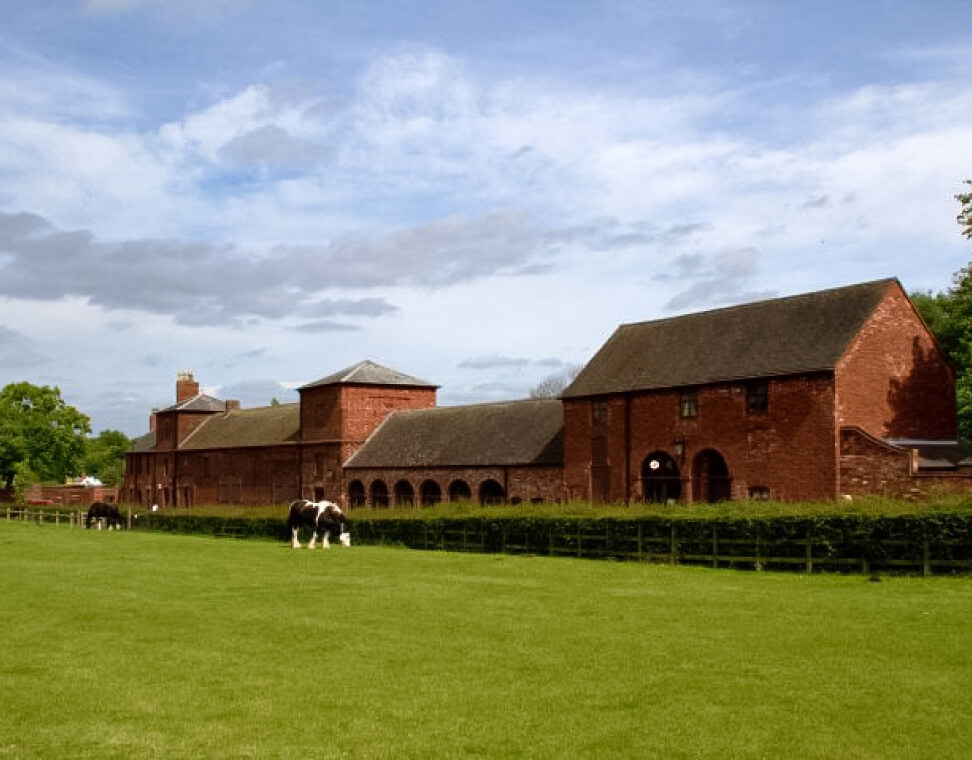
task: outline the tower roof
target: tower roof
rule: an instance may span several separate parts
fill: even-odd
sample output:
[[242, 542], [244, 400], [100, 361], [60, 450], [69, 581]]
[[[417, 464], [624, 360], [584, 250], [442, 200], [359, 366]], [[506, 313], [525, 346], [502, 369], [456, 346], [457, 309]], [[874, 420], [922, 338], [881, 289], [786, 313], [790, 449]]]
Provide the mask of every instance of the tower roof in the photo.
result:
[[321, 386], [345, 384], [362, 385], [394, 385], [414, 387], [438, 388], [438, 386], [385, 367], [369, 360], [364, 360], [338, 372], [302, 386], [298, 390]]

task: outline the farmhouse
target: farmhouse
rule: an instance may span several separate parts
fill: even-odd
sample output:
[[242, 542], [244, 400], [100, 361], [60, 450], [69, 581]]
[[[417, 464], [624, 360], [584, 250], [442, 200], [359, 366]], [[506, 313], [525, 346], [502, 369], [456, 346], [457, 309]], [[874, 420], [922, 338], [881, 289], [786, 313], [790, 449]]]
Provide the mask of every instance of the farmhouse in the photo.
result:
[[122, 498], [141, 505], [186, 506], [198, 503], [281, 503], [295, 498], [328, 499], [352, 506], [430, 505], [444, 499], [473, 499], [485, 503], [531, 503], [572, 499], [612, 502], [768, 498], [787, 500], [837, 498], [845, 494], [919, 495], [932, 489], [965, 490], [972, 486], [972, 463], [958, 461], [953, 370], [896, 278], [619, 327], [560, 398], [437, 408], [435, 384], [365, 361], [299, 388], [300, 403], [250, 409], [202, 394], [191, 372], [177, 375], [175, 405], [153, 413], [150, 433], [137, 440], [127, 459]]

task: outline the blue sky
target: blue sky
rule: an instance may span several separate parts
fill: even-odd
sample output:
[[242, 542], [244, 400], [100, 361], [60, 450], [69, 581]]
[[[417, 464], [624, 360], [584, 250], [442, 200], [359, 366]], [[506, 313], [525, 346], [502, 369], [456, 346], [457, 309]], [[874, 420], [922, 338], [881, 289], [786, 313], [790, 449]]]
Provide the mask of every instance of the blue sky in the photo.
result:
[[99, 0], [28, 3], [0, 0], [0, 385], [19, 380], [59, 386], [65, 399], [92, 417], [93, 427], [142, 434], [151, 408], [173, 403], [176, 371], [190, 369], [208, 392], [251, 406], [296, 399], [294, 388], [367, 358], [440, 385], [440, 404], [521, 398], [544, 377], [587, 360], [619, 324], [897, 275], [908, 290], [943, 290], [972, 253], [955, 220], [963, 179], [972, 177], [972, 27], [966, 2], [311, 2], [238, 0]]

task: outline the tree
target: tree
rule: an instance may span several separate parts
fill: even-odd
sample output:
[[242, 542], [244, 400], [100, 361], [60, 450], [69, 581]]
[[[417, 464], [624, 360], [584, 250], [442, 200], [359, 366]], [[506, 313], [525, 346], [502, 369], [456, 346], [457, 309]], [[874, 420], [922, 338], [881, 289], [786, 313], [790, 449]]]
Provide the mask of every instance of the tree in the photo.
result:
[[[955, 196], [956, 200], [960, 203], [961, 210], [957, 217], [958, 224], [963, 227], [962, 233], [967, 239], [972, 239], [972, 192], [960, 193]], [[964, 184], [972, 186], [972, 180], [965, 180]]]
[[85, 451], [86, 441], [85, 437], [90, 431], [90, 421], [88, 417], [64, 402], [57, 387], [36, 386], [26, 382], [8, 384], [0, 392], [0, 482], [7, 491], [13, 491], [15, 479], [19, 471], [23, 479], [29, 473], [41, 480], [62, 482], [66, 477], [76, 474]]
[[556, 398], [568, 387], [579, 374], [584, 367], [581, 365], [568, 365], [563, 369], [546, 377], [530, 390], [529, 394], [530, 398], [536, 399], [547, 398]]
[[86, 448], [81, 467], [86, 474], [98, 477], [105, 485], [115, 486], [120, 485], [124, 471], [125, 455], [130, 449], [131, 441], [123, 432], [112, 430], [104, 430], [96, 437], [87, 439]]
[[928, 293], [911, 294], [911, 300], [946, 354], [956, 373], [956, 401], [958, 420], [958, 437], [964, 451], [972, 451], [972, 261], [953, 275], [952, 285], [947, 291], [936, 294]]

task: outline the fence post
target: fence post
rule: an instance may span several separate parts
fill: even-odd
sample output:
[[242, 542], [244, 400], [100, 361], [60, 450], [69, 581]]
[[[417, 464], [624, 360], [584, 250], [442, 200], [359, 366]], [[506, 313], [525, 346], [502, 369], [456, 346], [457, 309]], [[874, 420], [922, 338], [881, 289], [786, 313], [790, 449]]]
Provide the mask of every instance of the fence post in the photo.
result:
[[806, 533], [806, 570], [807, 574], [812, 574], [813, 565], [812, 554], [812, 527], [808, 525]]

